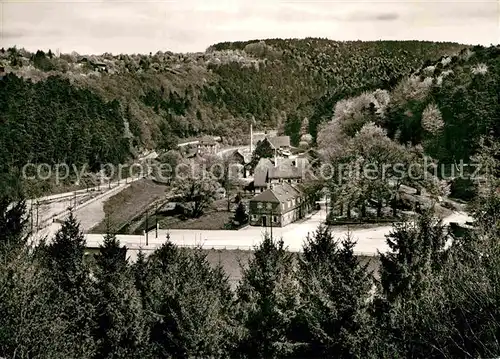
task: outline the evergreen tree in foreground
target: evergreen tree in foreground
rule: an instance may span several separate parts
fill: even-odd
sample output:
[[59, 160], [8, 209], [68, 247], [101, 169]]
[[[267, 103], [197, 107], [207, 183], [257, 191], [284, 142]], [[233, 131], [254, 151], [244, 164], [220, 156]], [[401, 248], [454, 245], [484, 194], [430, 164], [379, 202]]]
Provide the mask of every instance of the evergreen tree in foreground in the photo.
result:
[[59, 341], [68, 357], [87, 358], [93, 357], [95, 352], [95, 345], [92, 335], [95, 326], [94, 306], [92, 302], [93, 285], [89, 270], [84, 261], [85, 239], [78, 222], [71, 212], [69, 217], [64, 221], [60, 229], [56, 234], [52, 242], [43, 249], [47, 273], [51, 281], [51, 286], [47, 288], [54, 300], [53, 306], [57, 309], [57, 313], [52, 320], [62, 322], [66, 327], [64, 334], [60, 336]]
[[387, 241], [390, 251], [384, 254], [380, 254], [380, 292], [374, 303], [374, 312], [381, 335], [378, 355], [387, 356], [403, 356], [429, 357], [432, 352], [430, 344], [432, 337], [436, 337], [441, 330], [437, 314], [440, 310], [439, 291], [439, 285], [443, 270], [448, 262], [448, 253], [445, 249], [445, 245], [448, 238], [448, 230], [430, 212], [426, 212], [413, 222], [408, 221], [394, 225], [392, 232], [387, 237]]
[[302, 259], [300, 263], [301, 299], [297, 329], [298, 333], [307, 344], [300, 354], [300, 357], [318, 358], [323, 357], [347, 358], [364, 357], [370, 348], [370, 339], [372, 328], [367, 309], [372, 282], [366, 265], [362, 265], [353, 250], [355, 244], [349, 235], [340, 243], [334, 239], [328, 227], [319, 226], [313, 236], [308, 236], [304, 245]]
[[12, 198], [9, 196], [2, 196], [0, 199], [0, 256], [2, 253], [6, 255], [10, 252], [15, 249], [23, 248], [27, 242], [27, 233], [26, 204], [24, 200], [16, 201], [12, 202]]
[[181, 249], [169, 242], [165, 242], [149, 259], [150, 268], [148, 275], [148, 307], [151, 312], [151, 340], [154, 350], [154, 357], [171, 358], [227, 358], [230, 354], [234, 329], [231, 323], [232, 304], [232, 295], [227, 278], [221, 267], [213, 269], [208, 262], [204, 253], [197, 249], [193, 250]]
[[247, 268], [243, 270], [243, 277], [237, 290], [238, 302], [238, 319], [243, 327], [243, 331], [238, 350], [241, 357], [252, 358], [279, 358], [292, 355], [295, 351], [298, 344], [292, 340], [292, 324], [296, 316], [296, 312], [299, 302], [299, 287], [295, 272], [295, 262], [292, 253], [287, 251], [282, 240], [274, 241], [267, 234], [263, 241], [255, 250], [254, 256], [250, 261]]
[[95, 317], [96, 325], [95, 336], [97, 351], [95, 358], [121, 358], [144, 357], [147, 346], [147, 326], [140, 295], [134, 284], [134, 279], [126, 259], [126, 247], [122, 247], [114, 234], [107, 234], [100, 248], [100, 253], [95, 257], [96, 267], [95, 276], [96, 280], [95, 287], [96, 302]]
[[47, 274], [36, 260], [26, 243], [26, 235], [25, 208], [22, 202], [16, 202], [12, 205], [7, 197], [0, 199], [0, 329], [0, 357], [11, 358], [64, 358], [64, 351], [59, 342], [59, 336], [65, 331], [65, 327], [54, 318], [58, 308], [54, 308], [54, 303], [47, 290], [51, 283]]

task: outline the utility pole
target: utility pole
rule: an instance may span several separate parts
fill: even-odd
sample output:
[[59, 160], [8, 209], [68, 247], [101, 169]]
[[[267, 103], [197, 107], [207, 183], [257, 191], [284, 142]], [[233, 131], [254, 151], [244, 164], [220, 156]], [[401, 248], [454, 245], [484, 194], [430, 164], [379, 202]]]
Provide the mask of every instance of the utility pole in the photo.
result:
[[30, 212], [31, 228], [31, 232], [33, 232], [34, 218], [33, 201], [32, 199], [31, 202], [31, 208]]
[[273, 211], [271, 206], [271, 211], [270, 226], [270, 230], [271, 240], [273, 240]]
[[146, 246], [148, 246], [148, 228], [149, 224], [148, 221], [149, 217], [148, 219], [149, 214], [148, 213], [148, 208], [146, 211], [146, 220], [145, 225], [146, 241]]
[[328, 193], [326, 193], [325, 195], [325, 199], [326, 215], [327, 220], [328, 218]]
[[36, 206], [36, 228], [38, 232], [39, 224], [39, 204], [37, 199]]
[[156, 203], [155, 214], [155, 238], [158, 238], [158, 202]]

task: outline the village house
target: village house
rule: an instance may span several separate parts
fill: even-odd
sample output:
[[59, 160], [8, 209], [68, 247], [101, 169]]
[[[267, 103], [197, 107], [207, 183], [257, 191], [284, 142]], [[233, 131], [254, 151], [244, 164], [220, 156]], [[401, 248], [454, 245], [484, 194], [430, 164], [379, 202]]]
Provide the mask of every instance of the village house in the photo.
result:
[[275, 137], [268, 137], [263, 141], [267, 141], [271, 144], [272, 148], [281, 151], [286, 151], [290, 150], [290, 137], [288, 136], [277, 136]]
[[286, 183], [273, 185], [268, 189], [252, 198], [249, 202], [249, 223], [251, 226], [276, 227], [283, 227], [293, 222], [303, 218], [312, 208], [299, 186]]
[[215, 154], [217, 153], [219, 149], [219, 145], [217, 141], [212, 137], [210, 137], [206, 136], [201, 139], [200, 140], [197, 145], [198, 152], [201, 154]]
[[229, 155], [228, 159], [230, 164], [231, 164], [231, 168], [236, 168], [238, 173], [241, 177], [246, 178], [249, 176], [249, 166], [248, 166], [251, 160], [251, 156], [249, 154], [245, 153], [241, 150], [237, 149], [239, 150], [235, 150]]
[[254, 170], [254, 176], [253, 189], [257, 194], [266, 190], [272, 185], [284, 183], [293, 184], [302, 183], [306, 177], [309, 163], [308, 158], [276, 158], [272, 160], [268, 158], [261, 158]]
[[277, 136], [277, 132], [276, 130], [272, 130], [257, 132], [253, 132], [251, 128], [251, 141], [252, 145], [256, 145], [260, 142], [269, 137], [275, 137]]

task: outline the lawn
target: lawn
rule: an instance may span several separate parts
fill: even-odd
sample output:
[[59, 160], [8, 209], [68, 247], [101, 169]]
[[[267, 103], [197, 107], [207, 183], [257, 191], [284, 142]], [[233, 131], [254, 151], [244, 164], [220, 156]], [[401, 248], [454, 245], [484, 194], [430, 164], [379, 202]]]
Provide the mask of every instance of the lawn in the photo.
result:
[[[104, 205], [104, 211], [113, 230], [118, 231], [127, 225], [138, 216], [139, 216], [155, 201], [166, 197], [166, 193], [169, 187], [164, 185], [159, 184], [147, 179], [143, 179], [133, 183], [128, 187], [110, 198]], [[105, 233], [107, 226], [107, 220], [104, 220], [91, 230], [90, 233]]]
[[193, 229], [216, 230], [225, 229], [224, 225], [229, 222], [230, 218], [234, 215], [232, 212], [222, 211], [212, 211], [200, 217], [195, 219], [191, 219], [183, 220], [178, 217], [167, 217], [159, 218], [159, 224], [160, 228], [165, 229]]
[[204, 215], [198, 218], [183, 220], [177, 216], [159, 217], [158, 222], [161, 229], [193, 229], [216, 230], [225, 229], [225, 224], [229, 222], [234, 215], [234, 211], [236, 206], [233, 202], [230, 205], [230, 211], [227, 210], [227, 199], [222, 199], [214, 202]]

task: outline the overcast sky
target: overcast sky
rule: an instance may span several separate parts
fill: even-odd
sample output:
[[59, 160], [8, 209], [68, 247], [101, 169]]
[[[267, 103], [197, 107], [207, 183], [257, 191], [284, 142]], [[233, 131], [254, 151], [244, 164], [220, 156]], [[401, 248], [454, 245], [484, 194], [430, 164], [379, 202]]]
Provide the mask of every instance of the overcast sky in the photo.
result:
[[82, 1], [0, 0], [0, 45], [6, 47], [14, 45], [32, 50], [39, 49], [58, 49], [62, 52], [96, 53], [146, 53], [159, 51], [190, 52], [204, 51], [210, 44], [225, 41], [277, 38], [325, 37], [336, 40], [401, 40], [410, 39], [444, 41], [487, 45], [500, 43], [500, 9], [498, 1], [447, 1], [441, 0], [387, 1], [349, 0], [303, 1], [247, 0], [120, 1], [116, 0], [94, 1]]

